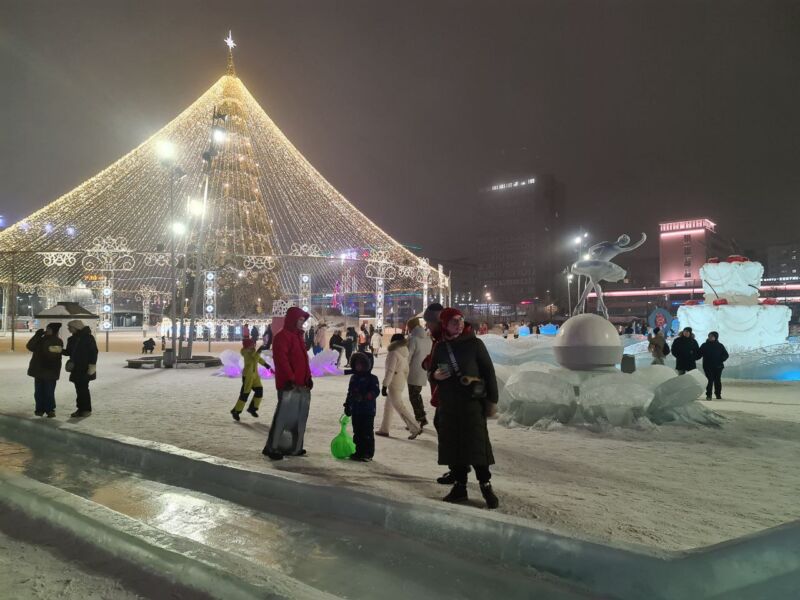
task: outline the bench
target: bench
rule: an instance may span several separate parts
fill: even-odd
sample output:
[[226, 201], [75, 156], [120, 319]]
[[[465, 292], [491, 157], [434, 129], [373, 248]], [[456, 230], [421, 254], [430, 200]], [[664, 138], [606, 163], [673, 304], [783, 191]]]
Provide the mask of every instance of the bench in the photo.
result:
[[163, 356], [154, 356], [152, 357], [143, 357], [135, 359], [126, 359], [127, 364], [127, 368], [133, 368], [137, 369], [144, 368], [161, 368]]

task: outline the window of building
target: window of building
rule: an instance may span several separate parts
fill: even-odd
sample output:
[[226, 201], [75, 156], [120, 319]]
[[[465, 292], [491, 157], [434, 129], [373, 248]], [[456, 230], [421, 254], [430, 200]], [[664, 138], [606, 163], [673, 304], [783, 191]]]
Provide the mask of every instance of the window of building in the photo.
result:
[[692, 273], [690, 268], [685, 268], [684, 273], [684, 277], [688, 279], [692, 277]]
[[685, 234], [683, 237], [684, 243], [687, 244], [691, 243], [691, 235], [689, 234]]
[[684, 255], [687, 256], [691, 256], [692, 252], [692, 250], [691, 246], [684, 246]]
[[687, 256], [684, 260], [684, 267], [691, 267], [692, 261], [691, 256]]

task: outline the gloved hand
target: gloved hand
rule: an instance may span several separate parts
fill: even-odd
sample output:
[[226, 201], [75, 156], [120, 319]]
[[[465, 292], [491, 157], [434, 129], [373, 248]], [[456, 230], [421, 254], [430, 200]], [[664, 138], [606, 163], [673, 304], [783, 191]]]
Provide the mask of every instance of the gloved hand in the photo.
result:
[[490, 402], [486, 404], [485, 411], [485, 416], [488, 418], [492, 418], [496, 417], [497, 413], [497, 404], [493, 403], [494, 402]]
[[344, 410], [344, 414], [349, 417], [350, 415], [351, 417], [351, 411], [348, 405], [345, 405]]
[[45, 331], [42, 327], [35, 332], [36, 337], [37, 336], [40, 336], [44, 334], [45, 332]]
[[313, 389], [314, 384], [313, 383], [313, 379], [309, 378], [309, 379], [306, 384], [306, 386], [309, 390]]
[[290, 381], [286, 383], [283, 388], [283, 391], [291, 391], [293, 390], [295, 386], [294, 386], [293, 382]]
[[385, 386], [383, 386], [381, 390], [382, 397], [383, 396], [388, 396], [387, 387]]
[[87, 374], [90, 376], [92, 376], [96, 374], [96, 365], [89, 365], [87, 370]]

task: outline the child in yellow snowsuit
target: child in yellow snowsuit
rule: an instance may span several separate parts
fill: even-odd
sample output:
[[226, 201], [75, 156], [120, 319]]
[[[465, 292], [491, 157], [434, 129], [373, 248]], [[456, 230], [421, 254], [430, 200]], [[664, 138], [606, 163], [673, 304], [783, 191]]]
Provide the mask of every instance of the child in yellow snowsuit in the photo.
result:
[[239, 416], [247, 401], [251, 391], [254, 392], [254, 396], [246, 410], [254, 417], [258, 417], [257, 411], [260, 405], [263, 395], [263, 386], [258, 371], [258, 365], [260, 364], [271, 370], [269, 366], [260, 355], [256, 352], [255, 345], [255, 340], [251, 338], [247, 338], [242, 341], [243, 347], [241, 351], [244, 361], [244, 366], [242, 372], [242, 384], [238, 400], [234, 408], [230, 411], [234, 420], [239, 421]]

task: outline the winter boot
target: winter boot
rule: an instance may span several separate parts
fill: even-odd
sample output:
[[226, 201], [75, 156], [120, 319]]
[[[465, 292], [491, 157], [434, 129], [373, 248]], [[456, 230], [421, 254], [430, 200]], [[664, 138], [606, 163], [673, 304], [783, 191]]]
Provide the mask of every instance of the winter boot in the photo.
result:
[[488, 483], [481, 483], [480, 486], [481, 492], [489, 509], [496, 509], [499, 505], [499, 501], [497, 497], [494, 493], [491, 484], [487, 482]]
[[55, 411], [48, 411], [45, 415], [49, 418], [55, 418], [56, 416], [56, 415]]
[[262, 454], [266, 456], [272, 460], [281, 460], [285, 457], [282, 453], [278, 452], [273, 452], [271, 451], [266, 447], [262, 450]]
[[442, 500], [449, 503], [458, 503], [467, 501], [468, 499], [466, 484], [462, 483], [456, 483], [451, 490]]
[[451, 485], [455, 483], [455, 479], [451, 472], [449, 471], [445, 473], [440, 477], [436, 479], [437, 483], [444, 485]]
[[247, 412], [250, 413], [253, 417], [258, 418], [258, 413], [256, 407], [251, 403], [247, 408]]
[[239, 420], [240, 422], [240, 412], [235, 409], [232, 409], [230, 412], [234, 420], [238, 422]]
[[[453, 485], [456, 481], [454, 477], [450, 471], [449, 471], [445, 473], [440, 477], [436, 479], [437, 483], [444, 485]], [[468, 469], [468, 474], [472, 469]]]
[[40, 417], [44, 415], [44, 411], [39, 410], [35, 410], [37, 411], [34, 411], [35, 416], [36, 416]]
[[83, 418], [91, 416], [92, 412], [93, 411], [88, 411], [76, 410], [75, 412], [71, 413], [70, 417], [75, 418]]

